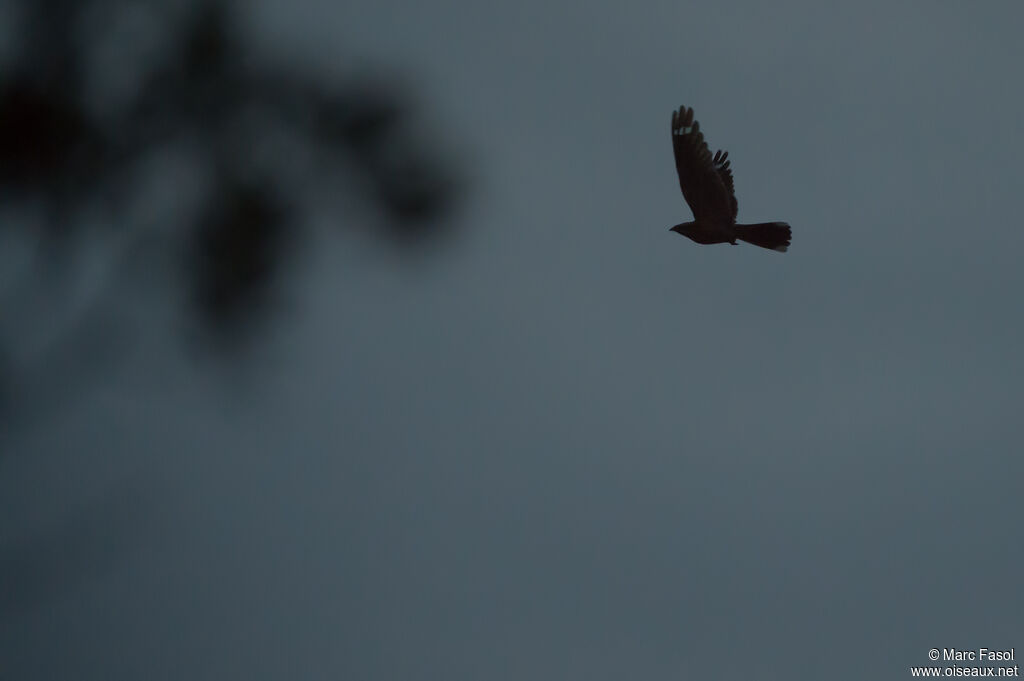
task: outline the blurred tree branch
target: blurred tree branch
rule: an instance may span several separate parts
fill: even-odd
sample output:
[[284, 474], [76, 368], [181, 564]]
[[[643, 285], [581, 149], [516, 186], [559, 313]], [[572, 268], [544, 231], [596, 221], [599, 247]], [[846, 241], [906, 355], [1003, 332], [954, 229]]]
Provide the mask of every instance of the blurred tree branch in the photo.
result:
[[[302, 225], [310, 195], [304, 189], [327, 178], [350, 177], [347, 194], [361, 197], [384, 219], [372, 226], [390, 243], [408, 248], [440, 236], [461, 190], [450, 158], [412, 129], [408, 96], [379, 79], [330, 84], [310, 73], [256, 58], [238, 33], [231, 5], [223, 0], [205, 0], [176, 7], [167, 2], [130, 3], [117, 0], [20, 0], [14, 3], [23, 21], [12, 64], [0, 65], [0, 207], [27, 206], [39, 217], [0, 223], [0, 237], [35, 248], [24, 271], [0, 287], [0, 429], [51, 400], [30, 400], [32, 393], [65, 390], [91, 376], [105, 355], [131, 338], [130, 324], [117, 324], [119, 297], [170, 254], [185, 254], [174, 262], [190, 289], [191, 313], [212, 336], [224, 336], [234, 344], [265, 309], [266, 292], [278, 283], [284, 262], [308, 236]], [[105, 281], [87, 301], [66, 305], [77, 287], [76, 268], [98, 244], [108, 251]], [[195, 191], [173, 173], [158, 181], [158, 189], [171, 197], [170, 209], [150, 200], [143, 178], [161, 155], [181, 156]], [[167, 34], [152, 42], [167, 47], [148, 51], [107, 37], [101, 29], [132, 18]], [[65, 315], [47, 352], [25, 346], [26, 328]], [[106, 91], [96, 83], [117, 82], [117, 71], [131, 86]]]

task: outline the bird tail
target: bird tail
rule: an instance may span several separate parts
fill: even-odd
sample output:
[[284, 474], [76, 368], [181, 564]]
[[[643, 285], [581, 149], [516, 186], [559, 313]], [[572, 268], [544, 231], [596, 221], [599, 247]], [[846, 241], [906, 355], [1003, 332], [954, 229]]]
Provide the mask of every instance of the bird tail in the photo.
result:
[[757, 246], [781, 252], [786, 252], [791, 241], [791, 228], [786, 222], [768, 222], [770, 223], [746, 224], [739, 224], [735, 225], [737, 238]]

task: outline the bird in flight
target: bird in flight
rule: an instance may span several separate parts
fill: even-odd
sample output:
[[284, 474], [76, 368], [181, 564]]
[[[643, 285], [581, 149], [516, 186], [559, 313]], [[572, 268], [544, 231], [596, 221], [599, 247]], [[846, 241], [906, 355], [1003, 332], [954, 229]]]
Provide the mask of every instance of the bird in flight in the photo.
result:
[[712, 156], [691, 108], [682, 107], [672, 115], [672, 138], [675, 161], [683, 196], [693, 212], [694, 221], [675, 225], [670, 229], [700, 244], [729, 243], [735, 245], [738, 239], [765, 248], [782, 252], [787, 251], [791, 238], [791, 228], [786, 222], [772, 222], [752, 224], [736, 224], [738, 208], [728, 153], [720, 150]]

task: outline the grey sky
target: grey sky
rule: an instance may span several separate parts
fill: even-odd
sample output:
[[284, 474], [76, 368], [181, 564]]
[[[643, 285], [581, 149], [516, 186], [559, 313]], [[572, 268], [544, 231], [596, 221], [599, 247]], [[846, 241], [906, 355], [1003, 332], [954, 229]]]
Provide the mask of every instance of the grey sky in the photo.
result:
[[[19, 605], [0, 615], [0, 678], [345, 679], [906, 678], [932, 647], [1024, 647], [1021, 517], [1022, 375], [1020, 160], [1023, 155], [1021, 10], [1013, 3], [862, 4], [839, 8], [816, 3], [585, 5], [561, 2], [305, 3], [263, 2], [250, 19], [259, 41], [291, 58], [312, 60], [340, 74], [374, 64], [407, 76], [441, 139], [461, 151], [471, 183], [460, 239], [436, 258], [402, 259], [352, 237], [308, 260], [291, 313], [262, 352], [256, 376], [239, 379], [181, 356], [178, 339], [155, 337], [84, 402], [18, 440], [19, 452], [0, 461], [1, 540], [13, 544], [100, 502], [136, 539], [40, 605]], [[749, 246], [699, 247], [667, 229], [691, 217], [675, 178], [669, 131], [671, 111], [692, 105], [711, 146], [731, 152], [741, 221], [788, 220], [794, 243], [783, 256]]]

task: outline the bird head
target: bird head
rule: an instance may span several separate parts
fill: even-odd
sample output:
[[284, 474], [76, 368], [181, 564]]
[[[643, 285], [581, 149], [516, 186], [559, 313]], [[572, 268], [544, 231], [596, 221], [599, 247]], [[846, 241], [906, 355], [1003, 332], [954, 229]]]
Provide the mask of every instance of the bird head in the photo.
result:
[[692, 230], [695, 226], [695, 222], [686, 222], [675, 225], [669, 230], [691, 238]]

